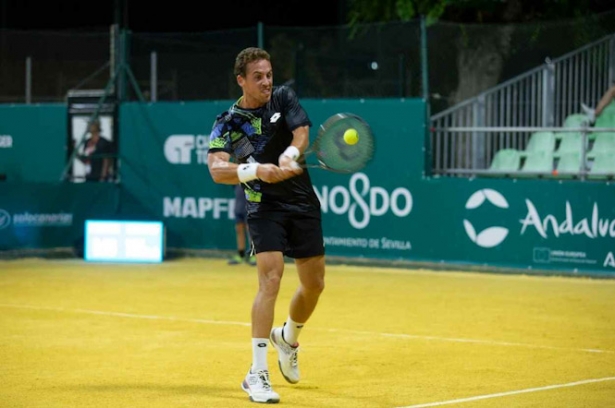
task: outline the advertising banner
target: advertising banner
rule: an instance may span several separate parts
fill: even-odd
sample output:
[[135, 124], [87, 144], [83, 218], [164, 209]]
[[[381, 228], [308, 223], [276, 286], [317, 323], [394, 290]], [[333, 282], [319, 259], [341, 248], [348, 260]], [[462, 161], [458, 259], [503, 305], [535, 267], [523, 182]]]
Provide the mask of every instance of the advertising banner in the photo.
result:
[[46, 104], [42, 106], [36, 105], [8, 105], [0, 106], [0, 181], [5, 180], [9, 182], [56, 182], [61, 180], [66, 156], [66, 144], [67, 126], [66, 117], [67, 109], [65, 104]]
[[[375, 157], [365, 168], [355, 174], [339, 174], [320, 169], [309, 169], [315, 191], [321, 202], [327, 255], [338, 257], [494, 266], [515, 268], [615, 274], [615, 186], [610, 182], [548, 179], [460, 178], [430, 177], [425, 174], [425, 104], [419, 99], [380, 100], [307, 100], [302, 102], [313, 122], [310, 137], [315, 138], [320, 124], [335, 113], [348, 112], [362, 116], [371, 126], [376, 140]], [[233, 186], [213, 183], [207, 167], [209, 134], [215, 117], [231, 105], [232, 101], [179, 103], [123, 103], [120, 112], [120, 183], [61, 183], [48, 181], [49, 174], [58, 175], [63, 163], [40, 159], [38, 170], [13, 172], [37, 179], [38, 183], [0, 183], [0, 249], [29, 248], [47, 248], [68, 245], [83, 232], [83, 221], [87, 218], [161, 221], [165, 225], [167, 249], [233, 250], [235, 245]], [[3, 126], [0, 143], [13, 149], [22, 137], [17, 125]], [[53, 114], [44, 112], [35, 116], [44, 121], [36, 125], [48, 129], [61, 128]], [[5, 155], [5, 168], [30, 160], [27, 148], [15, 156]], [[65, 120], [65, 110], [57, 114]], [[26, 122], [34, 121], [17, 115]]]

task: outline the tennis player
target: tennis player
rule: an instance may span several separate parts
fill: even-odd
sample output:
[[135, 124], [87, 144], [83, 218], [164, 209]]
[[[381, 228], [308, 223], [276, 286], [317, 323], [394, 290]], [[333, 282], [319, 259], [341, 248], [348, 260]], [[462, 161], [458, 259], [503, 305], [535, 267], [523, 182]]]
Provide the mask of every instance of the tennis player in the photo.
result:
[[[217, 116], [211, 133], [208, 157], [209, 170], [214, 182], [224, 184], [242, 183], [247, 197], [247, 222], [257, 261], [258, 289], [252, 308], [252, 364], [241, 386], [248, 394], [251, 401], [262, 403], [278, 403], [281, 397], [272, 389], [267, 362], [268, 341], [277, 350], [279, 366], [283, 376], [289, 383], [297, 383], [300, 378], [297, 355], [299, 350], [298, 336], [314, 311], [324, 287], [325, 263], [320, 203], [314, 191], [308, 170], [300, 167], [296, 161], [308, 146], [311, 122], [292, 88], [284, 86], [273, 86], [273, 73], [269, 54], [263, 49], [251, 47], [243, 50], [235, 57], [234, 74], [243, 94], [228, 110]], [[275, 306], [285, 265], [284, 256], [294, 259], [300, 283], [291, 301], [286, 322], [280, 327], [273, 327]]]

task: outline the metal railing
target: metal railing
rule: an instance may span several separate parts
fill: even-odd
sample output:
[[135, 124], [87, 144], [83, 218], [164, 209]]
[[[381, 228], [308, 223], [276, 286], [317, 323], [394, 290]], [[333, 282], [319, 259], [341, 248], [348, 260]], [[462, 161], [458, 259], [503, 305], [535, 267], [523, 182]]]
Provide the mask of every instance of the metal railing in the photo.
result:
[[[615, 150], [597, 152], [593, 147], [596, 140], [595, 133], [609, 133], [615, 147], [615, 128], [598, 127], [479, 127], [435, 127], [430, 129], [433, 141], [432, 162], [435, 175], [466, 177], [482, 176], [523, 177], [573, 178], [583, 180], [594, 178], [599, 179], [611, 179], [615, 177], [615, 167], [611, 166], [614, 170], [604, 171], [597, 171], [592, 167], [597, 155], [609, 155], [610, 160], [615, 164]], [[529, 139], [535, 132], [554, 132], [556, 141], [552, 150], [545, 152], [551, 165], [540, 172], [526, 168], [525, 159], [536, 152], [526, 150]], [[562, 152], [559, 148], [567, 133], [581, 134], [579, 171], [562, 171], [558, 169], [559, 160], [563, 154], [570, 153], [569, 149]], [[501, 149], [512, 149], [518, 151], [520, 158], [519, 166], [515, 169], [500, 170], [492, 167], [493, 158]], [[476, 163], [486, 163], [477, 167]], [[433, 135], [442, 135], [435, 139]], [[480, 142], [484, 146], [476, 146]], [[483, 157], [476, 157], [479, 153]]]
[[[472, 169], [484, 168], [492, 159], [495, 152], [502, 148], [523, 148], [529, 137], [529, 133], [518, 134], [519, 130], [513, 130], [508, 128], [533, 127], [556, 127], [562, 124], [566, 117], [581, 111], [581, 102], [594, 107], [615, 78], [615, 35], [611, 35], [553, 60], [547, 59], [544, 65], [540, 66], [441, 112], [431, 117], [432, 137], [433, 174], [446, 174], [450, 168], [447, 163], [438, 159], [442, 154], [441, 148], [451, 157], [464, 156], [466, 161], [471, 159]], [[497, 138], [486, 138], [483, 132], [478, 133], [477, 128], [505, 127], [499, 131]], [[453, 127], [466, 129], [459, 136], [451, 139], [449, 133]], [[476, 150], [469, 154], [468, 150], [469, 146]]]

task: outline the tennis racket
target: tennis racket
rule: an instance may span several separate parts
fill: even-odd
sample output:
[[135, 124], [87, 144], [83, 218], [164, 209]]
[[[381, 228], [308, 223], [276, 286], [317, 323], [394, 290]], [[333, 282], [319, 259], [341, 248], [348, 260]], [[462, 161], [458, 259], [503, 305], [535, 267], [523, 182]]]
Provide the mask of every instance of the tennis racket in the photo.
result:
[[[332, 116], [320, 125], [317, 137], [311, 145], [297, 161], [298, 165], [304, 168], [319, 168], [338, 173], [353, 173], [363, 169], [374, 156], [374, 138], [370, 125], [359, 116], [349, 113], [339, 113]], [[255, 150], [245, 134], [232, 142], [232, 148], [236, 157], [240, 160], [245, 160], [249, 162]], [[312, 156], [316, 159], [315, 163], [308, 162]], [[349, 129], [352, 137], [344, 136]]]
[[[339, 113], [332, 116], [320, 125], [316, 139], [298, 160], [299, 165], [304, 168], [321, 168], [329, 171], [341, 173], [354, 173], [364, 168], [373, 157], [375, 147], [373, 134], [370, 125], [360, 117], [351, 113]], [[317, 163], [309, 163], [310, 156], [315, 157]]]

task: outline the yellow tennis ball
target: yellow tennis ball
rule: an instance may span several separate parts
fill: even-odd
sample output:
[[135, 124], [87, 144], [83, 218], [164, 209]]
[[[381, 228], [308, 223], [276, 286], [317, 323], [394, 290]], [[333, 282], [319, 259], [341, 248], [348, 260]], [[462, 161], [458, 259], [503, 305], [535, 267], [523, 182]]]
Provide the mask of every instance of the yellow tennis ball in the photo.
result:
[[345, 131], [343, 137], [344, 141], [349, 145], [353, 145], [357, 143], [359, 139], [358, 133], [355, 129], [351, 128]]

